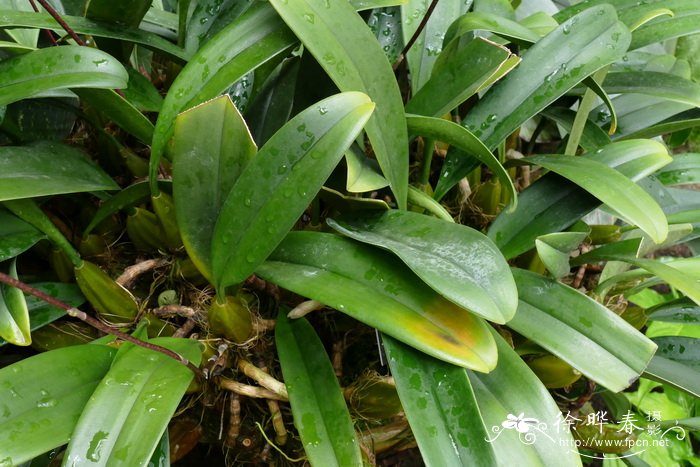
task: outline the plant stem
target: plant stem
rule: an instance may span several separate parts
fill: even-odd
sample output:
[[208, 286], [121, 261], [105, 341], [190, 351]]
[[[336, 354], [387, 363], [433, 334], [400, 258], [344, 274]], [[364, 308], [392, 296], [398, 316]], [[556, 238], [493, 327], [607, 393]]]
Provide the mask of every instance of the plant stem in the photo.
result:
[[59, 308], [65, 310], [69, 316], [76, 318], [97, 329], [105, 333], [113, 335], [123, 340], [144, 348], [161, 353], [169, 357], [174, 359], [187, 367], [200, 378], [205, 379], [202, 371], [188, 360], [175, 352], [168, 349], [136, 338], [130, 335], [116, 330], [78, 309], [69, 305], [64, 302], [44, 293], [37, 289], [4, 273], [0, 272], [0, 282], [19, 289], [28, 294], [32, 295], [49, 304]]
[[425, 27], [433, 12], [439, 0], [433, 0], [427, 9], [425, 14], [416, 30], [412, 36], [406, 44], [392, 67], [395, 71], [403, 61], [405, 56], [416, 41]]
[[42, 6], [56, 21], [77, 44], [81, 46], [85, 46], [85, 43], [75, 32], [63, 19], [57, 11], [49, 4], [47, 0], [38, 0]]
[[[580, 103], [567, 143], [564, 154], [569, 155], [575, 155], [579, 145], [583, 131], [594, 102], [597, 96], [591, 89], [587, 89]], [[608, 71], [608, 65], [598, 71], [593, 75], [593, 79], [601, 85]]]

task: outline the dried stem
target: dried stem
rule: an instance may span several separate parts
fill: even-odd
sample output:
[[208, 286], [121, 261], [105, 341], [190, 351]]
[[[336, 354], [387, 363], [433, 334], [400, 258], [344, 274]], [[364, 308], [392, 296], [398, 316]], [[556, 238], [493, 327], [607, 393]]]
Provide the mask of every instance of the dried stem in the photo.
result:
[[162, 258], [160, 259], [151, 259], [143, 261], [128, 267], [122, 273], [116, 280], [116, 282], [128, 289], [134, 281], [141, 275], [149, 271], [167, 264], [167, 260]]
[[28, 294], [32, 295], [43, 301], [66, 311], [69, 316], [76, 318], [97, 329], [105, 333], [113, 335], [124, 341], [130, 342], [136, 345], [165, 355], [176, 360], [187, 367], [200, 378], [205, 379], [202, 371], [188, 360], [182, 356], [166, 348], [147, 342], [143, 341], [114, 329], [82, 311], [44, 293], [39, 290], [4, 273], [0, 272], [0, 282], [17, 288]]
[[247, 376], [255, 381], [263, 387], [287, 399], [288, 399], [287, 389], [284, 383], [281, 382], [276, 379], [263, 370], [257, 367], [248, 361], [242, 358], [238, 360], [238, 369], [244, 373]]
[[38, 0], [42, 6], [56, 21], [77, 44], [81, 46], [87, 45], [63, 19], [57, 11], [49, 4], [47, 0]]
[[222, 377], [218, 377], [217, 380], [219, 387], [247, 397], [278, 400], [287, 402], [288, 399], [279, 394], [264, 388], [248, 385]]

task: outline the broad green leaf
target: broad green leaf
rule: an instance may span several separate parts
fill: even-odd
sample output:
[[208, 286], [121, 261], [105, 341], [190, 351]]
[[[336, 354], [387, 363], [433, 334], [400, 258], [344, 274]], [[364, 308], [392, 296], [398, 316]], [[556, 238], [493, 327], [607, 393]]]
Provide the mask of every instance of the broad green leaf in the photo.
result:
[[684, 36], [700, 33], [700, 9], [696, 5], [696, 10], [687, 14], [660, 17], [654, 21], [644, 25], [634, 31], [630, 46], [630, 50], [634, 50], [650, 44]]
[[129, 76], [129, 86], [121, 91], [125, 98], [135, 107], [140, 111], [151, 112], [159, 112], [162, 105], [163, 99], [154, 85], [150, 80], [138, 71], [132, 68], [127, 69]]
[[[491, 225], [487, 234], [501, 250], [507, 260], [535, 247], [535, 238], [545, 234], [563, 231], [586, 214], [600, 205], [600, 201], [581, 188], [554, 174], [550, 173], [542, 177], [525, 190], [519, 194], [520, 201], [519, 206], [513, 213], [502, 212]], [[606, 164], [632, 180], [637, 181], [651, 174], [671, 161], [666, 148], [657, 142], [646, 140], [631, 140], [609, 144], [597, 152], [589, 153], [582, 157]]]
[[[545, 108], [576, 85], [599, 69], [621, 58], [627, 49], [630, 39], [630, 32], [617, 18], [614, 8], [609, 5], [601, 5], [586, 10], [568, 20], [528, 49], [520, 65], [490, 89], [467, 115], [462, 124], [480, 138], [488, 148], [493, 148], [529, 119]], [[444, 172], [435, 191], [445, 192], [463, 178], [469, 161], [455, 161], [459, 154], [454, 149], [448, 155], [448, 161], [454, 161], [446, 177]]]
[[83, 237], [86, 237], [97, 226], [103, 221], [120, 210], [130, 207], [138, 203], [147, 198], [150, 192], [147, 182], [137, 182], [123, 189], [111, 197], [105, 200], [100, 206], [90, 222], [83, 232]]
[[535, 244], [538, 255], [550, 273], [556, 278], [560, 278], [566, 276], [570, 271], [569, 259], [570, 253], [580, 245], [584, 241], [588, 234], [585, 232], [561, 232], [544, 235], [539, 237], [535, 240]]
[[185, 51], [190, 56], [194, 55], [203, 45], [207, 41], [226, 24], [232, 22], [249, 8], [254, 3], [250, 0], [203, 0], [195, 3], [191, 16], [188, 20], [187, 24], [185, 42]]
[[[93, 465], [128, 466], [143, 465], [150, 459], [193, 376], [189, 369], [172, 358], [145, 348], [131, 345], [121, 353], [95, 390], [80, 416], [63, 459], [65, 465]], [[148, 341], [179, 353], [195, 365], [199, 364], [201, 353], [197, 341], [172, 338], [157, 338]]]
[[486, 441], [489, 435], [483, 421], [469, 378], [465, 369], [432, 358], [398, 342], [385, 335], [383, 341], [391, 370], [401, 402], [421, 452], [424, 464], [428, 466], [455, 466], [462, 465], [492, 467], [497, 464], [493, 446]]
[[[497, 459], [496, 465], [518, 465], [536, 467], [561, 466], [581, 466], [581, 458], [576, 450], [574, 441], [558, 407], [549, 392], [516, 352], [511, 347], [495, 330], [491, 330], [498, 348], [499, 363], [495, 370], [487, 374], [468, 372], [476, 400], [488, 431]], [[514, 429], [506, 429], [502, 424], [507, 421], [513, 422], [516, 417], [532, 418], [536, 419], [536, 426], [530, 426], [533, 437]]]
[[380, 173], [379, 167], [375, 160], [367, 158], [361, 150], [356, 146], [352, 146], [345, 152], [345, 158], [347, 166], [347, 173], [346, 190], [352, 193], [362, 193], [380, 189], [386, 187], [389, 183]]
[[200, 49], [178, 75], [165, 98], [156, 126], [152, 143], [150, 173], [152, 191], [157, 192], [155, 185], [160, 158], [172, 134], [174, 121], [178, 113], [219, 95], [247, 73], [293, 46], [297, 41], [268, 3], [260, 2], [219, 32]]
[[477, 92], [491, 84], [507, 73], [520, 62], [520, 58], [511, 53], [508, 49], [482, 38], [476, 38], [463, 47], [456, 51], [440, 66], [436, 65], [432, 75], [406, 105], [406, 112], [421, 115], [437, 117], [441, 116], [455, 108]]
[[[583, 132], [581, 136], [580, 145], [587, 153], [603, 147], [611, 143], [610, 136], [602, 129], [591, 121], [587, 119]], [[558, 107], [551, 107], [541, 112], [541, 115], [555, 122], [569, 132], [571, 131], [576, 114], [573, 110]]]
[[615, 94], [632, 93], [643, 94], [662, 98], [668, 101], [673, 101], [694, 106], [700, 106], [700, 85], [694, 82], [672, 74], [653, 71], [628, 71], [610, 73], [606, 76], [603, 86], [608, 93]]
[[214, 231], [211, 249], [213, 278], [217, 289], [243, 282], [276, 247], [310, 203], [367, 121], [375, 106], [363, 93], [349, 92], [335, 95], [317, 103], [299, 114], [278, 131], [260, 150], [258, 155], [245, 167], [222, 206]]
[[328, 219], [328, 224], [339, 232], [356, 240], [386, 249], [397, 255], [414, 273], [433, 289], [454, 303], [484, 318], [500, 324], [508, 322], [514, 315], [518, 301], [518, 294], [507, 263], [497, 248], [486, 236], [471, 228], [420, 214], [395, 210], [381, 213], [372, 213]]
[[[21, 290], [3, 283], [0, 287], [0, 337], [12, 344], [23, 346], [31, 345], [31, 337], [29, 313], [24, 295]], [[9, 276], [17, 280], [16, 260], [13, 260], [10, 265]]]
[[576, 290], [540, 275], [519, 269], [513, 269], [513, 275], [518, 286], [520, 302], [517, 313], [508, 326], [563, 360], [590, 378], [614, 392], [620, 391], [634, 382], [643, 371], [656, 350], [656, 345], [613, 312]]
[[212, 278], [211, 247], [215, 224], [225, 200], [242, 171], [255, 154], [257, 149], [244, 120], [228, 96], [222, 96], [180, 114], [176, 119], [171, 148], [173, 163], [173, 194], [175, 202], [176, 216], [182, 239], [189, 257], [206, 277]]
[[682, 153], [673, 155], [673, 161], [658, 172], [656, 175], [660, 182], [666, 185], [679, 185], [700, 183], [700, 154], [696, 153]]
[[0, 262], [13, 258], [27, 250], [46, 236], [31, 225], [13, 215], [4, 209], [0, 209]]
[[408, 183], [408, 150], [406, 129], [403, 113], [403, 104], [399, 88], [390, 64], [367, 25], [347, 1], [299, 0], [290, 3], [283, 0], [271, 0], [270, 2], [325, 70], [341, 91], [358, 91], [366, 93], [376, 104], [376, 111], [367, 124], [366, 129], [376, 157], [390, 185], [400, 209], [405, 209]]
[[432, 356], [447, 362], [479, 371], [490, 371], [495, 367], [497, 358], [493, 340], [484, 321], [443, 298], [422, 282], [394, 256], [373, 247], [334, 235], [309, 232], [291, 232], [269, 259], [255, 270], [257, 275], [296, 293], [317, 300]]
[[0, 370], [0, 445], [1, 461], [7, 465], [18, 465], [66, 443], [70, 438], [79, 417], [95, 388], [109, 369], [115, 350], [109, 347], [80, 345], [68, 347], [30, 357]]
[[480, 12], [474, 11], [463, 15], [449, 27], [445, 35], [445, 42], [448, 43], [456, 40], [467, 33], [475, 31], [486, 31], [494, 33], [510, 41], [517, 42], [523, 42], [527, 44], [535, 43], [540, 40], [540, 36], [528, 28], [508, 18], [491, 13], [482, 11]]
[[397, 60], [404, 47], [404, 42], [402, 34], [402, 20], [399, 7], [391, 7], [387, 8], [376, 8], [371, 11], [367, 20], [367, 25], [372, 32], [381, 48], [385, 54], [390, 63], [396, 63]]
[[362, 457], [352, 421], [339, 384], [323, 344], [312, 327], [304, 318], [289, 320], [286, 316], [286, 310], [282, 310], [278, 316], [275, 332], [275, 339], [285, 384], [288, 390], [294, 421], [310, 464], [314, 466], [330, 467], [363, 466]]
[[627, 177], [616, 170], [590, 158], [555, 155], [537, 155], [519, 160], [522, 162], [540, 166], [557, 173], [575, 183], [593, 195], [615, 211], [617, 215], [630, 224], [636, 225], [646, 233], [657, 243], [663, 242], [668, 234], [668, 226], [665, 215], [654, 199]]
[[[152, 0], [122, 0], [116, 4], [108, 0], [91, 0], [86, 3], [85, 16], [90, 19], [103, 23], [117, 26], [137, 28], [140, 24], [150, 7]], [[133, 44], [111, 39], [97, 39], [97, 45], [102, 49], [116, 57], [127, 59], [129, 58], [133, 49]]]
[[[76, 33], [122, 40], [136, 43], [153, 50], [162, 52], [179, 61], [186, 61], [184, 50], [158, 35], [134, 28], [110, 26], [78, 16], [62, 15], [62, 18]], [[22, 27], [53, 30], [62, 35], [66, 33], [48, 13], [42, 13], [0, 10], [0, 28]]]
[[328, 206], [334, 210], [342, 213], [369, 210], [381, 210], [385, 211], [390, 209], [389, 205], [384, 201], [380, 199], [368, 198], [360, 198], [353, 195], [345, 195], [337, 191], [324, 186], [319, 193], [319, 198]]
[[428, 195], [425, 191], [420, 190], [412, 186], [409, 186], [408, 195], [408, 200], [409, 206], [412, 206], [420, 208], [440, 219], [444, 220], [451, 223], [455, 222], [448, 210], [432, 197]]
[[646, 378], [666, 384], [683, 391], [697, 398], [700, 398], [700, 371], [678, 362], [659, 356], [654, 356], [651, 360], [643, 375]]
[[[660, 134], [655, 126], [661, 126], [665, 121], [669, 130], [673, 131], [677, 121], [681, 128], [688, 124], [682, 121], [686, 120], [685, 116], [677, 119], [677, 115], [684, 114], [692, 119], [692, 111], [687, 113], [693, 106], [656, 97], [637, 94], [623, 94], [611, 99], [617, 111], [618, 121], [617, 133], [613, 136], [613, 140], [626, 139], [631, 139], [633, 134], [637, 137], [648, 137]], [[608, 110], [599, 107], [592, 110], [592, 117], [597, 125], [606, 125], [608, 121]]]
[[93, 108], [115, 122], [120, 127], [146, 144], [150, 142], [154, 133], [154, 127], [150, 120], [145, 116], [132, 104], [113, 90], [93, 89], [74, 89], [75, 93], [85, 102]]
[[685, 299], [679, 302], [674, 302], [655, 307], [647, 310], [650, 321], [658, 321], [681, 324], [700, 324], [700, 307]]
[[[413, 94], [417, 93], [429, 79], [436, 61], [442, 50], [444, 33], [448, 28], [462, 13], [462, 2], [447, 1], [437, 3], [414, 44], [408, 51], [406, 55], [410, 77], [411, 89]], [[407, 44], [416, 31], [426, 15], [429, 3], [421, 0], [408, 0], [401, 8], [401, 30], [403, 34], [403, 43]]]
[[37, 50], [0, 61], [0, 105], [5, 105], [50, 90], [72, 88], [122, 88], [127, 86], [128, 77], [125, 69], [117, 60], [105, 53], [93, 48], [68, 45]]
[[[468, 154], [486, 165], [493, 172], [510, 195], [508, 211], [513, 211], [517, 206], [517, 193], [508, 173], [498, 160], [480, 140], [468, 130], [453, 122], [438, 118], [407, 115], [406, 118], [410, 132], [450, 144], [463, 152], [458, 157], [464, 157]], [[440, 183], [439, 182], [434, 197], [439, 200], [447, 191], [440, 191]], [[452, 175], [450, 172], [443, 170], [441, 180]]]
[[376, 8], [388, 7], [393, 6], [405, 4], [409, 0], [349, 0], [352, 6], [358, 11], [366, 10]]
[[[4, 30], [2, 34], [21, 45], [36, 48], [38, 41], [40, 31], [33, 28], [19, 28]], [[33, 6], [30, 2], [26, 2], [22, 0], [0, 0], [0, 9], [20, 12], [26, 14], [33, 14], [34, 10]]]
[[148, 467], [170, 467], [171, 464], [170, 459], [170, 449], [169, 434], [167, 428], [163, 434], [160, 441], [155, 450], [151, 458], [148, 463]]
[[27, 146], [17, 147], [6, 146], [0, 148], [0, 201], [59, 194], [103, 190], [119, 189], [113, 180], [79, 150], [57, 143], [46, 142]]
[[667, 337], [656, 337], [652, 340], [657, 344], [658, 348], [657, 355], [686, 365], [700, 371], [700, 339], [690, 337], [676, 336], [669, 336]]

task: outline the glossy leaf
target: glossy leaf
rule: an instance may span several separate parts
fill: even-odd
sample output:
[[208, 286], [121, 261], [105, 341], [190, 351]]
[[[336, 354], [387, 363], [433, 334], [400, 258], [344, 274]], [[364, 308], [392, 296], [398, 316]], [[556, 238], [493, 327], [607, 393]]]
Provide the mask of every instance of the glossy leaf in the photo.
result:
[[401, 95], [393, 71], [380, 46], [363, 20], [349, 3], [344, 1], [333, 2], [320, 0], [298, 0], [292, 3], [281, 0], [271, 0], [270, 3], [318, 61], [341, 91], [360, 91], [366, 93], [376, 104], [376, 111], [367, 124], [366, 129], [376, 157], [394, 193], [399, 208], [406, 209], [408, 170], [407, 137]]
[[133, 135], [144, 143], [148, 144], [153, 136], [154, 131], [154, 127], [150, 120], [145, 116], [132, 104], [127, 100], [112, 90], [92, 89], [75, 89], [76, 94], [85, 102], [95, 109], [103, 114], [129, 133]]
[[46, 142], [28, 146], [17, 147], [7, 146], [0, 148], [0, 201], [59, 194], [103, 190], [113, 190], [119, 188], [110, 177], [78, 150], [62, 144]]
[[0, 262], [13, 258], [17, 256], [30, 248], [40, 240], [45, 238], [44, 234], [26, 222], [20, 219], [3, 209], [0, 209]]
[[519, 23], [505, 17], [496, 14], [483, 11], [474, 11], [463, 15], [451, 25], [445, 36], [445, 41], [450, 42], [459, 38], [468, 32], [479, 31], [486, 31], [494, 33], [508, 40], [517, 42], [522, 41], [528, 44], [537, 42], [540, 38], [540, 36], [528, 28]]
[[[554, 174], [547, 174], [519, 194], [519, 208], [512, 213], [501, 213], [492, 224], [487, 235], [494, 241], [507, 259], [514, 257], [534, 247], [535, 240], [538, 236], [563, 230], [600, 205], [599, 201], [579, 187]], [[604, 163], [634, 181], [651, 174], [671, 161], [666, 148], [658, 143], [646, 140], [631, 140], [611, 144], [594, 153], [582, 156], [592, 160]]]
[[520, 62], [520, 58], [511, 53], [508, 49], [482, 38], [477, 38], [458, 50], [445, 61], [442, 66], [436, 66], [432, 75], [406, 105], [406, 113], [437, 117], [441, 116], [455, 108], [477, 92], [485, 88], [507, 73]]
[[666, 185], [673, 185], [692, 184], [700, 182], [700, 154], [696, 153], [684, 153], [680, 154], [675, 154], [671, 163], [660, 170], [656, 176], [660, 181]]
[[697, 398], [700, 397], [700, 371], [678, 362], [659, 356], [654, 356], [645, 371], [644, 377], [666, 384], [683, 391]]
[[663, 242], [668, 234], [668, 226], [665, 215], [654, 199], [627, 177], [601, 162], [595, 161], [589, 158], [554, 155], [538, 155], [525, 158], [520, 161], [540, 166], [555, 172], [580, 186], [614, 210], [618, 216], [631, 224], [636, 225], [646, 233], [657, 243]]
[[285, 384], [287, 388], [295, 425], [298, 431], [308, 459], [312, 466], [350, 466], [363, 466], [362, 457], [352, 421], [339, 384], [323, 344], [316, 334], [313, 328], [304, 318], [289, 320], [286, 316], [286, 310], [282, 310], [278, 316], [275, 332], [275, 339]]
[[[178, 60], [184, 61], [186, 57], [184, 50], [158, 35], [134, 28], [128, 28], [123, 26], [117, 27], [104, 24], [79, 16], [62, 15], [62, 19], [78, 34], [85, 34], [98, 37], [103, 37], [122, 40], [137, 43], [153, 50], [161, 51]], [[65, 33], [49, 14], [42, 13], [0, 10], [0, 28], [21, 27], [54, 30], [62, 34]]]
[[5, 105], [50, 90], [72, 88], [122, 88], [127, 86], [128, 77], [125, 69], [118, 61], [109, 55], [96, 49], [76, 46], [64, 46], [41, 49], [0, 61], [0, 105]]
[[[544, 467], [558, 465], [581, 466], [581, 458], [574, 447], [575, 443], [558, 407], [548, 391], [521, 358], [497, 332], [491, 330], [498, 348], [499, 364], [495, 370], [487, 374], [467, 372], [481, 413], [496, 455], [497, 461], [496, 465], [525, 465], [535, 467]], [[526, 418], [535, 418], [537, 429], [531, 428], [535, 437], [525, 437], [528, 433], [522, 433], [515, 429], [505, 429], [503, 422], [512, 421], [519, 416]]]
[[[5, 284], [0, 285], [0, 337], [12, 344], [26, 346], [31, 344], [31, 333], [30, 328], [29, 313], [23, 292], [19, 289]], [[17, 279], [16, 260], [13, 260], [10, 266], [9, 274], [12, 278]]]
[[649, 321], [658, 321], [681, 324], [700, 324], [700, 307], [687, 300], [684, 300], [680, 302], [674, 302], [647, 310], [649, 314]]
[[478, 406], [469, 378], [465, 369], [437, 360], [404, 345], [385, 335], [383, 341], [391, 370], [401, 402], [421, 452], [424, 464], [428, 466], [451, 466], [464, 465], [489, 467], [497, 465], [494, 446], [486, 441], [489, 435]]
[[123, 189], [103, 202], [100, 206], [90, 222], [83, 232], [83, 238], [91, 233], [94, 228], [110, 216], [118, 211], [134, 205], [147, 198], [150, 192], [147, 182], [137, 182]]
[[380, 173], [379, 167], [375, 160], [367, 158], [361, 150], [355, 146], [351, 146], [345, 153], [345, 158], [347, 166], [347, 178], [346, 187], [347, 191], [354, 193], [362, 193], [380, 189], [386, 187], [389, 183]]
[[218, 33], [200, 49], [178, 75], [167, 94], [157, 121], [152, 143], [150, 174], [152, 188], [156, 191], [154, 186], [160, 159], [172, 134], [174, 121], [178, 113], [219, 95], [250, 71], [290, 48], [296, 41], [293, 35], [286, 27], [269, 4], [260, 2]]
[[128, 68], [129, 80], [129, 86], [121, 91], [125, 98], [135, 107], [140, 111], [151, 112], [158, 112], [162, 105], [163, 99], [154, 85], [149, 78], [132, 68]]
[[604, 81], [603, 86], [607, 92], [612, 94], [631, 93], [644, 94], [662, 98], [667, 101], [673, 101], [700, 107], [700, 85], [694, 82], [672, 74], [653, 71], [637, 71], [635, 72], [621, 72], [609, 73]]
[[18, 465], [66, 443], [70, 438], [76, 423], [85, 405], [99, 382], [109, 369], [115, 350], [109, 347], [97, 345], [91, 346], [80, 345], [68, 347], [30, 357], [0, 370], [0, 387], [4, 388], [0, 396], [0, 459], [8, 465]]
[[700, 9], [696, 9], [696, 11], [689, 14], [675, 15], [672, 17], [662, 17], [651, 23], [642, 26], [635, 31], [630, 46], [630, 50], [634, 50], [654, 43], [683, 36], [695, 34], [699, 33]]
[[244, 120], [228, 96], [222, 96], [180, 114], [176, 120], [171, 149], [173, 161], [173, 191], [178, 226], [189, 257], [206, 277], [212, 278], [211, 247], [215, 224], [225, 200], [241, 173], [255, 154], [257, 149]]
[[189, 56], [193, 55], [217, 32], [225, 25], [233, 21], [246, 11], [254, 3], [250, 0], [203, 0], [195, 3], [187, 24], [185, 38], [185, 50]]
[[497, 358], [492, 338], [484, 321], [441, 297], [416, 277], [395, 257], [376, 248], [334, 235], [308, 232], [292, 232], [267, 261], [256, 269], [257, 275], [296, 293], [317, 300], [430, 355], [453, 364], [481, 371], [490, 371], [495, 367]]
[[590, 378], [614, 392], [620, 391], [634, 382], [643, 371], [656, 350], [656, 345], [613, 312], [574, 289], [534, 273], [519, 269], [513, 269], [513, 275], [517, 283], [520, 301], [516, 315], [507, 325], [513, 329], [571, 365]]
[[[493, 148], [530, 118], [545, 108], [581, 81], [599, 69], [621, 58], [629, 46], [630, 34], [624, 25], [618, 21], [614, 8], [609, 5], [602, 5], [586, 10], [565, 22], [530, 48], [519, 66], [492, 88], [486, 94], [467, 115], [462, 124], [480, 138], [488, 148]], [[448, 161], [453, 160], [454, 164], [450, 166], [451, 172], [441, 177], [436, 191], [445, 192], [466, 175], [467, 161], [454, 162], [458, 155], [455, 150], [448, 154]]]
[[552, 275], [556, 278], [560, 278], [566, 276], [570, 271], [569, 259], [570, 253], [580, 245], [584, 241], [588, 234], [585, 232], [561, 232], [544, 235], [539, 237], [535, 240], [535, 244], [537, 251], [539, 257]]
[[458, 305], [484, 318], [500, 324], [508, 322], [513, 316], [517, 307], [518, 293], [506, 262], [494, 244], [481, 233], [468, 227], [415, 213], [394, 210], [382, 213], [371, 213], [328, 220], [328, 224], [339, 232], [356, 240], [386, 249], [397, 255], [414, 273], [437, 292]]
[[420, 190], [412, 186], [409, 186], [408, 197], [409, 206], [412, 206], [420, 208], [440, 219], [444, 220], [451, 223], [455, 222], [450, 212], [432, 197], [428, 195], [425, 191]]
[[371, 115], [374, 105], [365, 94], [353, 92], [338, 94], [315, 104], [292, 119], [268, 141], [240, 175], [223, 204], [214, 231], [211, 250], [213, 278], [217, 289], [243, 282], [275, 248], [305, 210]]
[[[498, 160], [474, 134], [453, 122], [436, 118], [407, 115], [406, 119], [411, 132], [447, 143], [457, 148], [464, 153], [477, 159], [491, 169], [496, 176], [509, 193], [509, 210], [511, 211], [517, 207], [517, 193], [507, 172]], [[434, 196], [438, 201], [447, 191], [441, 191], [439, 183]], [[450, 172], [442, 170], [441, 179], [451, 176]], [[457, 157], [467, 157], [463, 155]]]
[[[461, 2], [448, 2], [437, 3], [419, 35], [416, 39], [414, 45], [407, 51], [406, 58], [411, 78], [411, 90], [414, 95], [430, 78], [436, 61], [442, 50], [444, 33], [453, 22], [460, 16], [462, 8]], [[416, 32], [426, 14], [429, 3], [419, 0], [408, 0], [401, 8], [401, 30], [403, 34], [403, 43], [406, 44]]]
[[[66, 465], [86, 465], [97, 463], [101, 465], [127, 466], [142, 465], [149, 460], [191, 380], [194, 375], [189, 369], [172, 358], [141, 347], [131, 345], [121, 350], [114, 363], [97, 387], [81, 414], [64, 457]], [[179, 353], [197, 366], [202, 355], [197, 342], [185, 339], [157, 338], [148, 341]]]
[[[587, 153], [603, 147], [611, 143], [611, 140], [606, 131], [595, 125], [592, 121], [588, 120], [585, 125], [580, 141], [580, 145]], [[551, 107], [540, 113], [545, 117], [552, 120], [562, 127], [569, 133], [572, 129], [576, 112], [571, 110], [558, 107]]]
[[409, 0], [349, 0], [352, 6], [358, 11], [367, 10], [369, 9], [386, 7], [400, 5], [405, 3]]
[[677, 362], [682, 363], [697, 370], [700, 370], [700, 339], [691, 337], [675, 336], [670, 336], [666, 337], [656, 337], [652, 340], [658, 345], [657, 355]]

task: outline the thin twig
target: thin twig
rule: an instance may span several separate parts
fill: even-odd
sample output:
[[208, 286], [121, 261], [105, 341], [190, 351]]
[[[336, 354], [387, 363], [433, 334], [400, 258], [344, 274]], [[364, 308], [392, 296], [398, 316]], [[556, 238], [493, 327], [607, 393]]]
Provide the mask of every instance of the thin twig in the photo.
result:
[[405, 56], [418, 38], [421, 33], [425, 27], [433, 12], [439, 0], [432, 0], [432, 1], [420, 23], [418, 27], [412, 36], [406, 44], [393, 65], [394, 72], [404, 60]]
[[[42, 31], [47, 37], [53, 46], [58, 46], [58, 44], [51, 31], [47, 29], [42, 29]], [[29, 2], [34, 11], [38, 14], [39, 10], [34, 0], [29, 0]]]
[[143, 261], [127, 267], [123, 272], [115, 281], [126, 288], [129, 288], [134, 281], [141, 275], [149, 271], [167, 264], [167, 260], [163, 258], [151, 259]]
[[105, 333], [113, 335], [123, 340], [153, 351], [161, 353], [185, 365], [199, 377], [205, 379], [202, 371], [188, 360], [179, 354], [168, 349], [148, 342], [143, 341], [132, 336], [121, 332], [114, 329], [82, 311], [44, 293], [39, 290], [4, 273], [0, 272], [0, 282], [19, 289], [28, 294], [32, 295], [49, 304], [65, 310], [69, 316], [76, 318]]
[[45, 0], [38, 0], [42, 6], [59, 24], [71, 37], [77, 44], [81, 46], [87, 45], [63, 19], [57, 11]]

